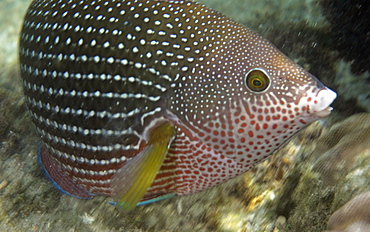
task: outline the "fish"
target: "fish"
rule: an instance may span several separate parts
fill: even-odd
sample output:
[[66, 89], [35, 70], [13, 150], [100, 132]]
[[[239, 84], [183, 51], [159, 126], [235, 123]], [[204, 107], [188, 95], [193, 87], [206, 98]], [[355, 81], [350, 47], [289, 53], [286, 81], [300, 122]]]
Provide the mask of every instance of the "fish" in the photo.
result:
[[319, 80], [292, 61], [267, 40], [247, 27], [216, 11], [194, 1], [166, 0], [33, 0], [26, 14], [21, 32], [19, 46], [20, 67], [25, 99], [32, 121], [42, 141], [38, 153], [38, 159], [46, 175], [56, 188], [69, 195], [85, 199], [100, 195], [109, 197], [116, 206], [125, 211], [133, 210], [137, 206], [176, 196], [192, 194], [218, 185], [247, 171], [276, 152], [296, 134], [311, 123], [329, 115], [332, 110], [331, 104], [337, 96], [335, 92], [322, 84]]

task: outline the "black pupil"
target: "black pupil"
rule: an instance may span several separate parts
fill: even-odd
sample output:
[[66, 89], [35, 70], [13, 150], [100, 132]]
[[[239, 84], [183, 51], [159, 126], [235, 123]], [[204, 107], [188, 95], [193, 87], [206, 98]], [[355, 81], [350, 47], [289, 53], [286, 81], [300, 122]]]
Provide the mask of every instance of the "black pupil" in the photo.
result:
[[260, 80], [256, 79], [254, 79], [253, 82], [253, 86], [259, 87], [263, 84], [262, 83]]

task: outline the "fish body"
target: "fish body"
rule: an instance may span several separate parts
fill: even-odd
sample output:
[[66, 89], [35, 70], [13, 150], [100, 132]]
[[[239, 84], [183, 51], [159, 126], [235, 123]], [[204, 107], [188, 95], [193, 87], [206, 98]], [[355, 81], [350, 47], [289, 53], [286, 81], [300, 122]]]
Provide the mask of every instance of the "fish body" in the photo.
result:
[[56, 187], [69, 194], [83, 198], [90, 198], [96, 195], [112, 196], [120, 206], [130, 202], [129, 210], [139, 202], [149, 202], [169, 196], [191, 194], [222, 183], [243, 173], [275, 152], [294, 135], [312, 122], [328, 115], [331, 110], [329, 106], [336, 97], [335, 93], [326, 87], [313, 76], [290, 60], [269, 42], [251, 30], [218, 12], [192, 1], [116, 0], [103, 1], [95, 0], [34, 0], [26, 15], [20, 39], [20, 64], [26, 101], [33, 121], [43, 142], [39, 152], [40, 162]]

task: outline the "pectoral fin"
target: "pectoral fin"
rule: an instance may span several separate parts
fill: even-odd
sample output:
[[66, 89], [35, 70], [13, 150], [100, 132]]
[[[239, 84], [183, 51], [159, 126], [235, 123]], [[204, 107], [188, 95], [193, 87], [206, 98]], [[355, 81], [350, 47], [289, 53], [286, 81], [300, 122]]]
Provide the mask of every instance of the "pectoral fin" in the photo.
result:
[[175, 136], [175, 128], [170, 122], [166, 122], [153, 129], [150, 133], [148, 142], [144, 149], [137, 155], [127, 162], [122, 168], [118, 170], [112, 178], [112, 182], [111, 184], [113, 191], [113, 197], [118, 207], [126, 211], [132, 210], [144, 196], [148, 189], [151, 185], [160, 169], [168, 152], [169, 147]]

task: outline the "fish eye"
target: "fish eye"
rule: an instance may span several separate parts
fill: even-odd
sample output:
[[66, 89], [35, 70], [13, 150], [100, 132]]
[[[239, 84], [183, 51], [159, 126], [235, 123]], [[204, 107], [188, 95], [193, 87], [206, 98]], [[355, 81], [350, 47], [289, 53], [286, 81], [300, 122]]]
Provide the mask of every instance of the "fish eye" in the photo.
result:
[[270, 77], [261, 69], [251, 69], [246, 75], [246, 81], [245, 79], [246, 85], [251, 91], [256, 92], [262, 92], [266, 90], [270, 85], [271, 81], [270, 82]]

